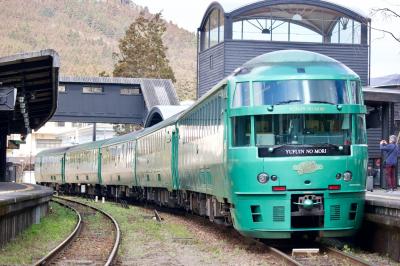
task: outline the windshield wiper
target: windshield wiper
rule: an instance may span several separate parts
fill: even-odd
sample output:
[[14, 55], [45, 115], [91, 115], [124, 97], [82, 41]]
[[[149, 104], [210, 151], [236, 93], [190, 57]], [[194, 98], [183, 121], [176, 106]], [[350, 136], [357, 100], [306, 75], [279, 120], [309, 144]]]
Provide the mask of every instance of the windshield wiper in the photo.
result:
[[289, 100], [287, 101], [283, 101], [273, 104], [275, 105], [290, 104], [290, 103], [299, 102], [303, 102], [300, 100]]
[[320, 103], [334, 105], [336, 104], [334, 103], [326, 101], [314, 100], [313, 100], [309, 102], [312, 103]]
[[316, 143], [312, 145], [314, 146], [318, 146], [322, 147], [320, 146], [325, 147], [330, 147], [339, 148], [339, 146], [335, 144], [327, 143]]
[[299, 145], [301, 144], [283, 144], [281, 145], [277, 145], [268, 147], [269, 151], [271, 149], [273, 150], [270, 152], [274, 152], [274, 151], [279, 149], [282, 148], [286, 148], [290, 147], [289, 148], [293, 146]]

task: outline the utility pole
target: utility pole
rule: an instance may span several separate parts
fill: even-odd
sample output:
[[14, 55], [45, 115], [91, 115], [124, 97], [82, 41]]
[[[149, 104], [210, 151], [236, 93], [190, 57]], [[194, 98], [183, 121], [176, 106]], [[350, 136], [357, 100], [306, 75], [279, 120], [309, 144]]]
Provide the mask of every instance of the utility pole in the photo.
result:
[[93, 123], [93, 132], [92, 136], [93, 136], [92, 140], [95, 141], [96, 141], [96, 123]]

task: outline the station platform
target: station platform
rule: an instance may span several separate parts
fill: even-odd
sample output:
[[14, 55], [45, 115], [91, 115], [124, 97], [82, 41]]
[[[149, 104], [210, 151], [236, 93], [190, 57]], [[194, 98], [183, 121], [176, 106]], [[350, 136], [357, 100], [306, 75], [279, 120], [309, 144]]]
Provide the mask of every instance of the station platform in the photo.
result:
[[371, 222], [388, 226], [395, 226], [400, 228], [400, 192], [399, 190], [387, 192], [383, 189], [379, 189], [372, 192], [367, 192], [365, 198], [366, 202], [365, 207], [365, 219]]
[[48, 213], [48, 204], [54, 191], [50, 188], [32, 184], [20, 184], [16, 183], [0, 182], [0, 247], [2, 246], [26, 228], [35, 223], [39, 223], [41, 218]]
[[400, 262], [400, 191], [398, 190], [391, 192], [387, 192], [382, 189], [374, 189], [374, 192], [366, 192], [365, 203], [364, 222], [359, 235], [360, 241], [364, 246], [366, 248], [380, 253], [389, 255], [393, 259]]
[[371, 200], [377, 199], [382, 198], [380, 199], [396, 200], [400, 200], [400, 189], [393, 191], [387, 192], [383, 189], [374, 189], [374, 191], [373, 192], [367, 191], [366, 195], [366, 199]]

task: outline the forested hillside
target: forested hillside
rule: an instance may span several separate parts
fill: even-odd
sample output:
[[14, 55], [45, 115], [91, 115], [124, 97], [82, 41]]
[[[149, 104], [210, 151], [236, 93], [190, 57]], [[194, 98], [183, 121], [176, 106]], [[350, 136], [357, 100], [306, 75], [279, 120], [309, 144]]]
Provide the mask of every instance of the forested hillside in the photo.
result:
[[[0, 57], [16, 53], [50, 48], [55, 49], [61, 56], [61, 75], [72, 76], [98, 76], [100, 72], [104, 71], [111, 74], [115, 61], [112, 54], [118, 51], [118, 40], [124, 35], [127, 28], [142, 11], [148, 13], [147, 9], [136, 5], [125, 0], [0, 0], [0, 18], [1, 22], [0, 31]], [[195, 35], [169, 22], [167, 22], [167, 31], [163, 39], [165, 44], [168, 48], [167, 55], [169, 59], [177, 80], [175, 86], [181, 100], [195, 98], [196, 44], [196, 39]]]

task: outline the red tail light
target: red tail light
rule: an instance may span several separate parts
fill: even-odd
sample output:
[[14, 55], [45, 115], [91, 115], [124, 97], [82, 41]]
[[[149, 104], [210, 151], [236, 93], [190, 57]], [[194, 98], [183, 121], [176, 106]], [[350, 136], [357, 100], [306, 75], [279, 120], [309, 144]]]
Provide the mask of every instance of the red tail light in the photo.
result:
[[341, 189], [341, 185], [328, 185], [328, 190], [340, 190]]
[[272, 189], [274, 191], [286, 191], [286, 186], [273, 186]]

